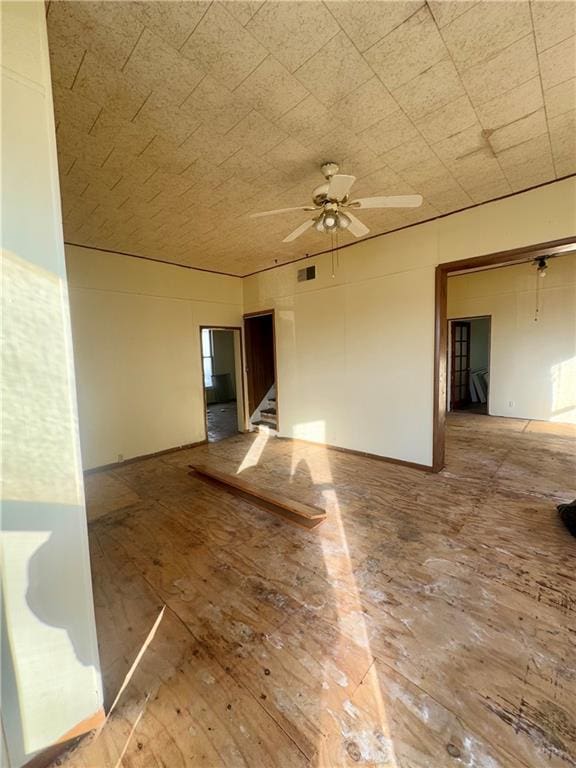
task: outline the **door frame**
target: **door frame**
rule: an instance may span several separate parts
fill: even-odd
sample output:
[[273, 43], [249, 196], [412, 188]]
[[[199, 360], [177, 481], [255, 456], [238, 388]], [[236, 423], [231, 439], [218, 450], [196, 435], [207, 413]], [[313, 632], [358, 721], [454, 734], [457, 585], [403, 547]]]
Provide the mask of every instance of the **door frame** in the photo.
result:
[[[243, 325], [245, 334], [245, 323], [247, 319], [268, 315], [272, 315], [273, 345], [274, 378], [276, 391], [276, 430], [279, 434], [280, 428], [279, 386], [278, 378], [277, 351], [276, 314], [274, 308], [253, 312], [243, 314]], [[245, 346], [244, 358], [243, 375], [246, 379], [246, 403], [249, 403], [249, 390], [247, 372], [247, 365], [246, 348]], [[251, 415], [249, 412], [249, 406], [248, 404], [245, 410], [247, 428], [250, 428], [250, 421]]]
[[558, 256], [576, 251], [576, 236], [538, 244], [440, 264], [436, 267], [435, 274], [434, 354], [433, 415], [433, 451], [432, 472], [440, 472], [445, 466], [445, 433], [447, 402], [447, 349], [448, 331], [447, 308], [447, 281], [450, 274], [467, 272], [472, 270], [487, 269], [533, 261], [538, 258]]
[[447, 319], [448, 326], [447, 353], [447, 370], [448, 380], [446, 406], [447, 412], [451, 412], [451, 381], [452, 365], [451, 352], [452, 330], [452, 323], [457, 322], [485, 319], [489, 321], [488, 367], [489, 375], [487, 397], [487, 415], [489, 415], [490, 407], [489, 401], [491, 389], [490, 384], [491, 365], [492, 361], [491, 355], [492, 351], [492, 315], [488, 314], [477, 315], [464, 317], [451, 317]]
[[204, 422], [205, 434], [205, 442], [208, 442], [207, 406], [206, 389], [204, 381], [204, 370], [202, 348], [202, 330], [214, 330], [235, 331], [239, 331], [240, 360], [236, 360], [235, 354], [235, 373], [239, 365], [240, 367], [241, 393], [236, 392], [236, 403], [240, 399], [242, 403], [243, 411], [243, 431], [246, 432], [246, 406], [244, 384], [243, 362], [244, 358], [243, 345], [243, 328], [239, 326], [227, 326], [218, 324], [207, 325], [203, 324], [199, 326], [199, 335], [200, 349], [199, 347], [201, 381], [203, 396]]

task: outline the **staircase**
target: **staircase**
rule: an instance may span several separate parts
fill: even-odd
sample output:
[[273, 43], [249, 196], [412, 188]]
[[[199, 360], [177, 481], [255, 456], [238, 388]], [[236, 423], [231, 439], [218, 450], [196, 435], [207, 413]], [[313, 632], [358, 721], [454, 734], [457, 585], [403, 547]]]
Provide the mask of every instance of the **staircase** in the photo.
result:
[[251, 418], [251, 425], [258, 427], [266, 427], [275, 431], [277, 428], [277, 419], [276, 396], [275, 385], [272, 386], [254, 413]]

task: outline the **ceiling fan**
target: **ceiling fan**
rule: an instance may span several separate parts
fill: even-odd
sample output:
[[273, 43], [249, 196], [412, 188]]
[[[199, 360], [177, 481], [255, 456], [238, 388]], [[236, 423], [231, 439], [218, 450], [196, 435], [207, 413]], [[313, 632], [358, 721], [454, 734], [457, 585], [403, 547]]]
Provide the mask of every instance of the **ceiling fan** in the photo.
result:
[[284, 243], [292, 242], [312, 227], [317, 231], [323, 233], [333, 233], [340, 229], [347, 229], [356, 237], [363, 237], [371, 231], [351, 212], [355, 210], [386, 208], [404, 208], [419, 207], [424, 199], [419, 195], [385, 196], [362, 198], [350, 200], [350, 191], [357, 177], [351, 175], [339, 174], [339, 165], [333, 162], [327, 162], [320, 167], [326, 181], [315, 189], [312, 194], [313, 205], [292, 207], [250, 214], [250, 218], [257, 218], [295, 211], [313, 212], [318, 214], [305, 222], [283, 239]]

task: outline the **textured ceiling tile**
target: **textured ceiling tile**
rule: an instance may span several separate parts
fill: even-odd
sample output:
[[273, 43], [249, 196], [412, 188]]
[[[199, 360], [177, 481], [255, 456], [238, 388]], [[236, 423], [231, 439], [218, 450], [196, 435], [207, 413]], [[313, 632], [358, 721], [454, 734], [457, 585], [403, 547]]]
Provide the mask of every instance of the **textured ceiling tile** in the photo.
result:
[[171, 0], [167, 2], [163, 0], [148, 0], [144, 2], [134, 2], [135, 11], [139, 16], [141, 22], [178, 50], [185, 42], [194, 30], [210, 6], [212, 0]]
[[226, 133], [250, 113], [251, 107], [210, 76], [206, 76], [197, 87], [191, 95], [181, 106], [182, 113], [190, 115], [191, 121], [200, 121], [210, 126], [215, 133], [222, 135]]
[[458, 74], [451, 60], [447, 59], [436, 64], [407, 84], [395, 91], [393, 95], [409, 116], [414, 119], [420, 119], [429, 113], [433, 112], [463, 96], [465, 92]]
[[196, 147], [185, 147], [167, 139], [156, 136], [141, 155], [143, 159], [154, 164], [159, 168], [169, 173], [179, 174], [186, 170], [200, 155]]
[[448, 162], [459, 159], [477, 152], [477, 151], [489, 149], [482, 132], [482, 127], [478, 121], [475, 124], [435, 144], [433, 148], [436, 153], [444, 162]]
[[[143, 31], [143, 27], [137, 20], [135, 16], [129, 15], [126, 18], [113, 7], [123, 3], [101, 3], [85, 0], [81, 2], [56, 2], [50, 5], [47, 21], [49, 30], [53, 30], [74, 44], [80, 39], [90, 38], [93, 49], [98, 55], [99, 59], [118, 69], [122, 67]], [[119, 22], [125, 18], [124, 24]]]
[[253, 17], [246, 27], [249, 32], [292, 72], [299, 68], [303, 63], [314, 55], [331, 39], [339, 32], [339, 26], [322, 3], [284, 0], [280, 2], [266, 2]]
[[420, 0], [413, 0], [406, 2], [399, 0], [382, 0], [378, 2], [351, 2], [347, 0], [330, 0], [325, 3], [327, 7], [361, 52], [365, 51], [402, 24], [407, 19], [424, 6], [424, 2]]
[[278, 125], [288, 133], [297, 137], [299, 141], [306, 144], [315, 143], [321, 141], [326, 132], [326, 126], [330, 124], [330, 115], [326, 107], [322, 104], [313, 96], [309, 96], [286, 114], [278, 121]]
[[573, 36], [545, 51], [539, 55], [542, 84], [545, 91], [554, 86], [576, 76], [576, 36]]
[[268, 152], [266, 156], [266, 161], [270, 167], [275, 169], [283, 174], [292, 175], [293, 173], [296, 181], [303, 174], [307, 174], [317, 161], [317, 150], [312, 147], [303, 146], [294, 138], [289, 136]]
[[397, 111], [361, 133], [361, 137], [365, 144], [372, 149], [378, 154], [382, 154], [410, 140], [418, 138], [419, 134], [411, 122], [402, 111]]
[[111, 147], [128, 155], [138, 155], [142, 152], [155, 136], [154, 132], [148, 128], [120, 118], [114, 113], [104, 107], [89, 134]]
[[416, 164], [424, 163], [427, 161], [434, 160], [435, 156], [427, 143], [422, 138], [418, 137], [383, 154], [381, 158], [389, 167], [398, 172], [407, 167]]
[[561, 42], [567, 38], [576, 34], [576, 8], [572, 0], [537, 0], [532, 2], [532, 13], [537, 46], [539, 53]]
[[264, 157], [256, 155], [242, 148], [222, 164], [225, 167], [235, 176], [244, 181], [249, 182], [259, 178], [266, 173], [272, 170], [272, 166]]
[[452, 22], [461, 15], [471, 9], [480, 0], [428, 0], [428, 4], [437, 24], [441, 28]]
[[459, 185], [454, 178], [447, 170], [438, 158], [434, 157], [423, 162], [414, 164], [407, 167], [402, 170], [402, 175], [418, 192], [426, 197], [453, 189]]
[[91, 135], [76, 130], [70, 126], [60, 124], [57, 133], [57, 140], [62, 146], [66, 146], [68, 152], [76, 157], [80, 160], [85, 160], [96, 165], [102, 165], [110, 154], [113, 148], [109, 143], [105, 143]]
[[506, 0], [502, 2], [495, 2], [491, 0], [482, 0], [442, 29], [442, 35], [459, 69], [464, 69], [494, 56], [521, 38], [532, 32], [530, 9], [528, 0]]
[[329, 112], [336, 122], [344, 121], [353, 131], [359, 132], [364, 130], [398, 109], [398, 105], [382, 83], [377, 77], [373, 77], [336, 104]]
[[488, 148], [479, 150], [475, 153], [447, 162], [447, 164], [460, 185], [467, 191], [482, 185], [495, 184], [501, 182], [506, 179], [499, 163]]
[[117, 170], [112, 170], [79, 160], [76, 160], [70, 169], [68, 176], [72, 179], [77, 178], [86, 182], [96, 181], [110, 189], [118, 184], [123, 175]]
[[297, 70], [295, 74], [302, 84], [320, 101], [327, 106], [332, 106], [351, 92], [373, 77], [373, 72], [344, 33], [340, 32], [337, 36], [331, 39], [324, 47]]
[[252, 111], [231, 130], [226, 136], [219, 139], [219, 143], [225, 141], [234, 142], [248, 150], [260, 154], [265, 154], [282, 141], [286, 137], [286, 133], [280, 128], [268, 120], [257, 112]]
[[107, 159], [101, 169], [103, 173], [107, 173], [109, 179], [118, 178], [116, 176], [129, 177], [133, 186], [138, 186], [145, 183], [157, 170], [157, 166], [149, 160], [140, 156], [135, 158], [116, 149], [114, 149]]
[[498, 153], [546, 133], [548, 129], [545, 110], [541, 108], [497, 130], [493, 131], [487, 139], [494, 152]]
[[452, 189], [442, 191], [434, 194], [426, 195], [426, 201], [441, 213], [446, 214], [454, 211], [461, 210], [471, 205], [473, 201], [469, 195], [460, 187], [455, 187]]
[[430, 68], [431, 65], [448, 57], [448, 52], [435, 23], [426, 7], [424, 7], [391, 32], [382, 40], [364, 53], [364, 57], [389, 89], [393, 91]]
[[281, 64], [269, 55], [258, 67], [235, 91], [235, 95], [242, 99], [254, 109], [270, 120], [276, 120], [295, 106], [310, 94], [305, 87]]
[[468, 97], [464, 95], [415, 121], [415, 124], [427, 141], [435, 143], [477, 123], [476, 113]]
[[177, 144], [183, 143], [200, 125], [201, 121], [191, 115], [189, 111], [184, 111], [170, 102], [166, 103], [162, 92], [153, 92], [133, 119], [133, 123]]
[[556, 172], [559, 177], [574, 173], [576, 173], [576, 110], [562, 114], [549, 120], [551, 144]]
[[[385, 166], [364, 177], [354, 186], [354, 197], [361, 197], [375, 195], [394, 195], [411, 194], [415, 192], [414, 188], [405, 178], [394, 171], [390, 168]], [[363, 210], [362, 215], [366, 215]]]
[[183, 55], [194, 61], [199, 68], [211, 73], [214, 77], [229, 88], [234, 89], [266, 58], [267, 50], [219, 4], [213, 3], [182, 48]]
[[498, 160], [513, 189], [517, 189], [523, 183], [520, 177], [527, 177], [528, 181], [527, 186], [540, 183], [554, 177], [551, 149], [548, 134], [542, 134], [532, 139], [499, 153]]
[[576, 78], [572, 78], [545, 91], [544, 96], [548, 118], [556, 117], [562, 114], [576, 109]]
[[264, 0], [221, 0], [221, 3], [226, 10], [243, 26], [247, 24], [257, 12], [263, 4]]
[[53, 95], [55, 115], [58, 121], [69, 125], [79, 131], [87, 133], [94, 124], [102, 108], [100, 105], [73, 92], [54, 83], [53, 88]]
[[540, 78], [536, 77], [485, 103], [477, 108], [478, 116], [484, 128], [494, 130], [510, 124], [542, 108], [543, 102]]
[[66, 88], [71, 88], [78, 72], [86, 51], [85, 47], [79, 42], [75, 41], [71, 41], [61, 36], [56, 29], [50, 29], [50, 61], [51, 79], [53, 84], [57, 83]]
[[120, 117], [131, 119], [137, 112], [149, 95], [149, 91], [123, 74], [106, 65], [90, 53], [86, 53], [74, 84], [73, 92], [91, 100], [113, 111], [117, 112]]
[[177, 105], [183, 102], [192, 92], [204, 76], [204, 72], [160, 37], [148, 30], [144, 31], [123, 69], [124, 73], [149, 90], [161, 89], [166, 103], [172, 102]]
[[538, 61], [533, 36], [530, 34], [507, 48], [489, 61], [472, 66], [461, 73], [464, 85], [473, 103], [477, 106], [489, 101], [506, 92], [539, 75]]

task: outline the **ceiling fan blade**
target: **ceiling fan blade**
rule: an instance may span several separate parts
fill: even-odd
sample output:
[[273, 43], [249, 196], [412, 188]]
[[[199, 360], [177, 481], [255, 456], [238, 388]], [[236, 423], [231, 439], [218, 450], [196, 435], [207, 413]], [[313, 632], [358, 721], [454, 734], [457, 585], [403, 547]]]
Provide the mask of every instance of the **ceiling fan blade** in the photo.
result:
[[385, 196], [362, 198], [350, 202], [349, 205], [359, 209], [374, 208], [405, 208], [418, 207], [422, 205], [423, 199], [421, 195], [408, 195], [404, 196]]
[[348, 211], [346, 213], [351, 222], [347, 229], [356, 237], [362, 237], [370, 232], [369, 228], [364, 225], [360, 220]]
[[313, 211], [318, 210], [317, 208], [308, 206], [299, 206], [297, 207], [285, 208], [262, 212], [250, 214], [249, 215], [250, 218], [257, 218], [269, 216], [294, 211]]
[[298, 228], [289, 234], [282, 242], [287, 243], [292, 242], [300, 236], [306, 231], [311, 228], [314, 223], [314, 219], [311, 219], [298, 227]]
[[328, 190], [326, 194], [329, 200], [340, 201], [344, 199], [348, 194], [356, 179], [355, 176], [340, 174], [336, 174], [330, 178], [329, 183]]

